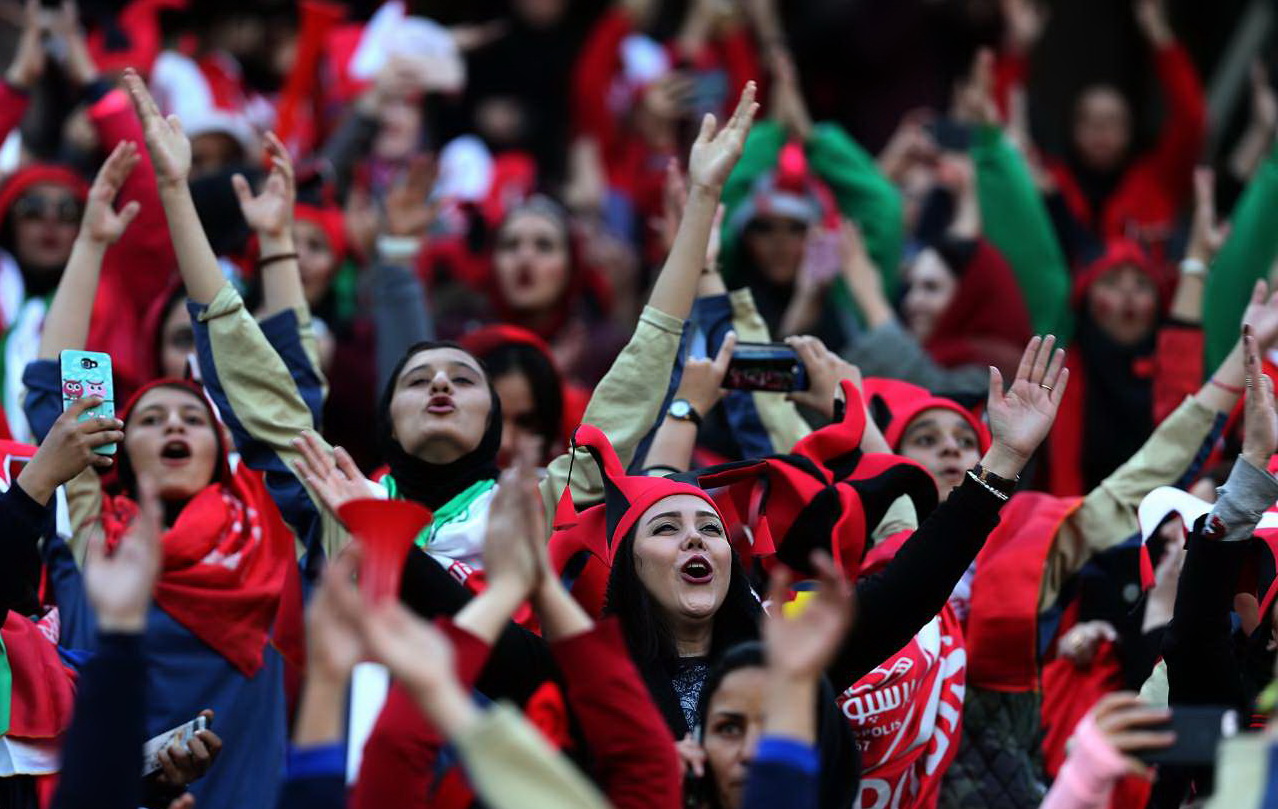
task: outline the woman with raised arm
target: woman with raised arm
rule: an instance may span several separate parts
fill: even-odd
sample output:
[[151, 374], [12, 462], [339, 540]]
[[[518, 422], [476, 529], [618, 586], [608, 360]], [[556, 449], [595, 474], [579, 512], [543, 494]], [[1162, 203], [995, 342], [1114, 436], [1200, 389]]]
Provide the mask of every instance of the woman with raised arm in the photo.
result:
[[[314, 576], [324, 556], [345, 544], [346, 534], [331, 513], [345, 500], [368, 493], [367, 484], [342, 453], [340, 469], [326, 446], [313, 435], [315, 463], [298, 466], [304, 457], [300, 435], [314, 427], [314, 419], [295, 377], [270, 347], [219, 270], [185, 185], [191, 151], [177, 119], [161, 117], [139, 77], [125, 77], [144, 123], [182, 273], [192, 301], [201, 367], [208, 389], [221, 410], [248, 465], [264, 471], [282, 511], [305, 545], [307, 577]], [[499, 404], [486, 373], [472, 355], [451, 344], [425, 343], [407, 349], [383, 391], [379, 411], [380, 444], [391, 471], [384, 483], [391, 496], [414, 500], [436, 511], [436, 519], [417, 540], [420, 547], [464, 578], [480, 563], [487, 506], [495, 492], [501, 424]], [[679, 234], [634, 337], [595, 391], [584, 418], [606, 430], [627, 457], [657, 417], [665, 391], [650, 382], [668, 377], [685, 316], [689, 313], [721, 187], [735, 163], [756, 109], [753, 83], [747, 87], [731, 120], [720, 130], [708, 115], [690, 157], [693, 190]], [[565, 485], [571, 458], [563, 455], [552, 463], [541, 490], [547, 503], [553, 505]], [[599, 478], [577, 474], [573, 494], [583, 500], [598, 495]]]
[[[191, 720], [204, 709], [212, 709], [228, 748], [217, 764], [217, 776], [191, 788], [203, 806], [227, 808], [252, 804], [274, 795], [286, 730], [284, 680], [286, 664], [301, 662], [293, 655], [301, 595], [295, 568], [294, 539], [259, 478], [243, 464], [232, 464], [223, 426], [201, 386], [184, 379], [161, 378], [144, 387], [120, 407], [110, 438], [117, 446], [112, 492], [108, 493], [94, 471], [83, 472], [67, 484], [72, 536], [47, 542], [44, 555], [62, 617], [63, 643], [73, 648], [94, 648], [92, 610], [84, 596], [84, 576], [93, 562], [86, 548], [100, 536], [112, 548], [137, 517], [138, 480], [155, 479], [164, 511], [164, 565], [146, 627], [148, 690], [159, 697], [149, 704], [146, 726], [149, 737]], [[39, 435], [47, 434], [63, 408], [58, 357], [60, 351], [83, 348], [103, 253], [124, 231], [137, 209], [133, 204], [116, 213], [111, 203], [139, 157], [133, 144], [122, 144], [109, 157], [90, 192], [80, 236], [52, 305], [40, 347], [41, 359], [25, 369], [27, 416]], [[291, 169], [278, 142], [271, 146], [274, 168], [259, 201], [263, 207], [291, 206]], [[281, 303], [301, 289], [293, 267], [293, 278], [268, 281], [268, 298]], [[283, 340], [279, 352], [305, 354], [293, 328], [294, 344]]]

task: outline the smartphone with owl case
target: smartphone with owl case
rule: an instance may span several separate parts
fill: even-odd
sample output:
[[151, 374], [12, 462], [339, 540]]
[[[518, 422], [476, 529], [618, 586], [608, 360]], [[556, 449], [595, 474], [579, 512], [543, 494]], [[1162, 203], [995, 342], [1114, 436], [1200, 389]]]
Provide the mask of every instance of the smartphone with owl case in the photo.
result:
[[[115, 417], [115, 407], [112, 362], [110, 355], [105, 353], [74, 350], [65, 350], [60, 353], [60, 360], [63, 410], [67, 410], [79, 399], [90, 395], [102, 399], [102, 403], [83, 412], [78, 420], [83, 421], [100, 416]], [[96, 447], [95, 452], [106, 455], [116, 454], [116, 443]]]

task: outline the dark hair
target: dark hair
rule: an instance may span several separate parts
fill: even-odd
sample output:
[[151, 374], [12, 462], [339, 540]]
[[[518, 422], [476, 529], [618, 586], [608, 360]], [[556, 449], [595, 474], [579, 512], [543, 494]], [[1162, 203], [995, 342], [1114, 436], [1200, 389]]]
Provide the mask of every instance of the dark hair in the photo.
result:
[[164, 376], [163, 362], [165, 325], [176, 305], [185, 308], [187, 295], [184, 286], [179, 284], [171, 290], [163, 305], [158, 321], [155, 325], [155, 331], [152, 336], [152, 355], [155, 371], [159, 376]]
[[[618, 617], [631, 656], [644, 675], [666, 671], [679, 661], [672, 632], [638, 576], [634, 558], [637, 526], [630, 529], [620, 543], [615, 555], [606, 590], [604, 612]], [[762, 606], [752, 591], [745, 569], [733, 550], [728, 592], [723, 603], [713, 617], [710, 657], [714, 658], [733, 645], [759, 638], [759, 621], [763, 613]]]
[[546, 453], [557, 452], [563, 443], [562, 429], [564, 408], [563, 383], [561, 376], [550, 359], [537, 348], [527, 343], [503, 343], [483, 355], [482, 362], [491, 380], [496, 380], [510, 374], [520, 374], [527, 379], [534, 398], [533, 418], [534, 424], [526, 425], [544, 439]]
[[[747, 641], [728, 648], [709, 671], [699, 696], [697, 711], [699, 722], [698, 728], [692, 729], [698, 743], [704, 745], [706, 725], [711, 701], [724, 680], [733, 673], [743, 669], [766, 667], [765, 647], [761, 641]], [[703, 777], [697, 778], [690, 775], [685, 780], [685, 806], [709, 809], [722, 809], [711, 763], [707, 760]]]

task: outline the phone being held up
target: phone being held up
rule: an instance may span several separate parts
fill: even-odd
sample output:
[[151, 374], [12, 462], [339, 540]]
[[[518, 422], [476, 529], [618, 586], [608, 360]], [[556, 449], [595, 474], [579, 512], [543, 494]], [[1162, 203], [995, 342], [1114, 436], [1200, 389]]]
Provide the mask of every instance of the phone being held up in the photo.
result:
[[[80, 399], [89, 396], [102, 399], [102, 403], [88, 409], [80, 415], [79, 422], [98, 417], [113, 418], [115, 414], [113, 367], [110, 355], [104, 353], [75, 350], [65, 350], [60, 353], [62, 403], [64, 412]], [[115, 455], [118, 445], [111, 443], [96, 448], [95, 452], [106, 455]]]
[[794, 348], [784, 343], [739, 343], [734, 351], [723, 384], [724, 388], [736, 390], [789, 393], [808, 389], [809, 381], [806, 369]]

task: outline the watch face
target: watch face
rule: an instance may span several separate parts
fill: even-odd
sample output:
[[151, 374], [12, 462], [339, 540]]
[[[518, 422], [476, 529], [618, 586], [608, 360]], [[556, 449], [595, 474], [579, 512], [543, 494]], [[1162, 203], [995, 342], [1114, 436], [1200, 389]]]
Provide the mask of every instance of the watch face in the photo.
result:
[[672, 417], [679, 419], [686, 419], [690, 414], [691, 408], [690, 403], [685, 400], [680, 399], [672, 402], [668, 411]]

